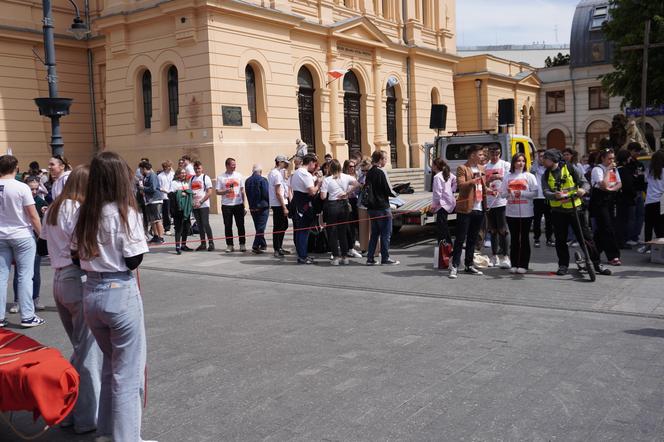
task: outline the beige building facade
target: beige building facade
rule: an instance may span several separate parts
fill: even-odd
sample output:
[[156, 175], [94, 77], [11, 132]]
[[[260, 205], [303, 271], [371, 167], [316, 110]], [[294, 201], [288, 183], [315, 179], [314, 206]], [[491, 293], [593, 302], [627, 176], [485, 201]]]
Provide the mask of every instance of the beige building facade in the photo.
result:
[[[447, 131], [477, 129], [479, 118], [483, 129], [495, 127], [498, 98], [515, 97], [517, 113], [526, 108], [528, 129], [535, 121], [538, 82], [527, 66], [488, 56], [475, 56], [465, 60], [456, 55], [455, 0], [173, 0], [169, 1], [90, 0], [80, 8], [88, 11], [93, 32], [87, 40], [76, 41], [65, 32], [74, 15], [68, 0], [55, 0], [56, 48], [60, 96], [74, 98], [71, 115], [61, 119], [66, 155], [76, 163], [87, 161], [96, 151], [107, 149], [120, 152], [131, 164], [146, 156], [156, 165], [187, 153], [203, 161], [208, 174], [213, 176], [223, 170], [226, 157], [236, 157], [240, 171], [248, 175], [253, 163], [260, 162], [268, 169], [276, 153], [294, 154], [296, 138], [302, 138], [319, 156], [328, 153], [343, 161], [354, 150], [366, 155], [379, 148], [390, 152], [391, 168], [422, 168], [422, 145], [432, 140], [436, 132], [428, 128], [431, 104], [447, 104]], [[28, 0], [0, 0], [3, 10], [12, 10], [0, 19], [0, 55], [6, 62], [0, 68], [0, 148], [9, 147], [25, 164], [32, 159], [45, 162], [49, 155], [50, 121], [38, 115], [33, 99], [48, 94], [44, 67], [32, 51], [41, 52], [41, 3]], [[477, 100], [475, 80], [482, 80], [481, 100]], [[345, 75], [335, 80], [329, 73], [334, 70]]]

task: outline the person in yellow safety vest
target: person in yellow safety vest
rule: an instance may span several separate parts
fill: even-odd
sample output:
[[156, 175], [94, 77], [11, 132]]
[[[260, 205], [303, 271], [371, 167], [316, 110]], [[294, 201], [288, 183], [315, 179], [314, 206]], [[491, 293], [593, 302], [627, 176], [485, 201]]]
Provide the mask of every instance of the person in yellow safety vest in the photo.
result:
[[[551, 208], [551, 215], [555, 238], [559, 267], [556, 274], [561, 276], [567, 274], [568, 270], [570, 257], [567, 243], [569, 227], [571, 226], [575, 235], [579, 240], [584, 239], [593, 265], [597, 273], [603, 275], [611, 275], [611, 271], [600, 264], [600, 255], [593, 241], [593, 235], [587, 224], [583, 211], [581, 197], [591, 188], [584, 176], [579, 175], [575, 168], [562, 161], [562, 154], [556, 149], [549, 149], [543, 153], [543, 164], [546, 169], [541, 182], [543, 193]], [[573, 211], [578, 211], [579, 224]]]

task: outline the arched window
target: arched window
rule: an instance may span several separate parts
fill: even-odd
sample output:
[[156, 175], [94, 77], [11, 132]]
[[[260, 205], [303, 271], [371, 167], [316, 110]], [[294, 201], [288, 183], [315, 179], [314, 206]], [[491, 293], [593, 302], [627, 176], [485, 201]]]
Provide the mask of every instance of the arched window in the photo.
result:
[[600, 142], [603, 139], [609, 137], [610, 123], [602, 120], [596, 120], [591, 123], [588, 127], [586, 131], [586, 147], [587, 151], [595, 150], [599, 148]]
[[440, 101], [440, 94], [437, 88], [433, 88], [431, 92], [431, 104], [441, 104]]
[[176, 66], [172, 66], [168, 69], [167, 76], [168, 99], [169, 121], [169, 126], [177, 126], [177, 122], [179, 110], [178, 87], [178, 72]]
[[152, 87], [151, 74], [149, 70], [147, 70], [143, 73], [141, 82], [142, 86], [143, 108], [144, 128], [149, 129], [151, 128], [152, 106]]
[[245, 69], [246, 87], [247, 96], [248, 108], [250, 115], [251, 123], [257, 123], [256, 89], [256, 78], [254, 70], [250, 65], [247, 65]]
[[524, 135], [528, 135], [527, 130], [528, 132], [528, 110], [526, 106], [524, 105], [521, 111], [522, 123], [522, 134]]
[[546, 147], [549, 148], [556, 148], [554, 149], [564, 150], [566, 146], [566, 142], [565, 135], [563, 131], [559, 129], [552, 129], [547, 135]]
[[348, 71], [344, 77], [343, 83], [344, 95], [344, 116], [345, 136], [348, 143], [349, 155], [351, 155], [355, 152], [361, 152], [362, 144], [362, 129], [361, 118], [362, 112], [360, 87], [357, 77], [352, 71]]
[[315, 141], [316, 137], [315, 126], [315, 112], [314, 97], [315, 87], [313, 77], [308, 67], [302, 66], [298, 73], [298, 105], [300, 129], [300, 139], [307, 144], [309, 153], [315, 153]]

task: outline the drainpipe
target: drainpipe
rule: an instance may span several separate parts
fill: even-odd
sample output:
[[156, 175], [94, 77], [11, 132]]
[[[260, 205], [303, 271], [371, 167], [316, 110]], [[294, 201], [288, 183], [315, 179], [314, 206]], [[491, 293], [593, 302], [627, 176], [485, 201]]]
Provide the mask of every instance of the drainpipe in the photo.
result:
[[[572, 146], [575, 150], [577, 146], [577, 107], [576, 92], [574, 74], [574, 69], [570, 63], [570, 75], [572, 88], [573, 106], [573, 123]], [[587, 151], [587, 145], [586, 147], [586, 153]]]
[[[93, 143], [93, 148], [94, 154], [99, 153], [99, 143], [97, 127], [96, 106], [96, 100], [94, 86], [93, 57], [92, 49], [88, 48], [87, 51], [87, 62], [89, 82], [88, 80], [90, 98], [92, 131]], [[85, 0], [84, 5], [84, 11], [86, 23], [88, 30], [91, 30], [89, 4], [89, 0]], [[86, 37], [86, 42], [90, 37], [90, 33]]]
[[[412, 105], [411, 98], [411, 77], [412, 73], [411, 66], [411, 58], [409, 54], [406, 59], [407, 65], [406, 64], [407, 92], [408, 105], [407, 108], [407, 137], [409, 157], [409, 167], [413, 167], [413, 154], [411, 151], [412, 140], [411, 129], [411, 109]], [[403, 38], [404, 45], [408, 47], [407, 38], [406, 20], [407, 10], [407, 4], [403, 0], [402, 5]]]
[[477, 101], [478, 105], [477, 106], [479, 130], [482, 131], [483, 129], [483, 121], [481, 93], [482, 80], [480, 79], [476, 79], [475, 84], [477, 92]]

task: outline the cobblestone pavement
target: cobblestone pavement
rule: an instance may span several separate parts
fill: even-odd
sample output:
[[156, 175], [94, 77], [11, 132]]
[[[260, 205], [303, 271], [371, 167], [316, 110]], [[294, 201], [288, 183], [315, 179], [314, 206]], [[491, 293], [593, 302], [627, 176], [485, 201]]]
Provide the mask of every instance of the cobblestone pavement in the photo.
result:
[[[148, 337], [149, 393], [144, 418], [144, 438], [164, 441], [287, 440], [597, 440], [661, 440], [664, 428], [664, 320], [664, 266], [647, 263], [647, 257], [627, 250], [613, 276], [590, 283], [575, 275], [555, 278], [554, 249], [535, 249], [533, 273], [515, 277], [503, 270], [490, 269], [481, 278], [462, 275], [455, 282], [431, 268], [432, 243], [429, 229], [406, 229], [396, 241], [392, 256], [403, 262], [397, 267], [365, 267], [362, 259], [347, 267], [331, 267], [324, 256], [316, 266], [297, 266], [292, 258], [278, 260], [267, 254], [199, 252], [177, 256], [167, 247], [148, 255], [140, 271]], [[50, 296], [45, 296], [48, 325], [26, 332], [44, 343], [70, 352]], [[55, 428], [40, 439], [46, 441], [86, 441], [94, 439]], [[22, 429], [33, 429], [25, 412], [14, 418]], [[18, 441], [4, 424], [0, 424], [0, 440]], [[51, 271], [43, 268], [44, 294], [49, 294]]]

